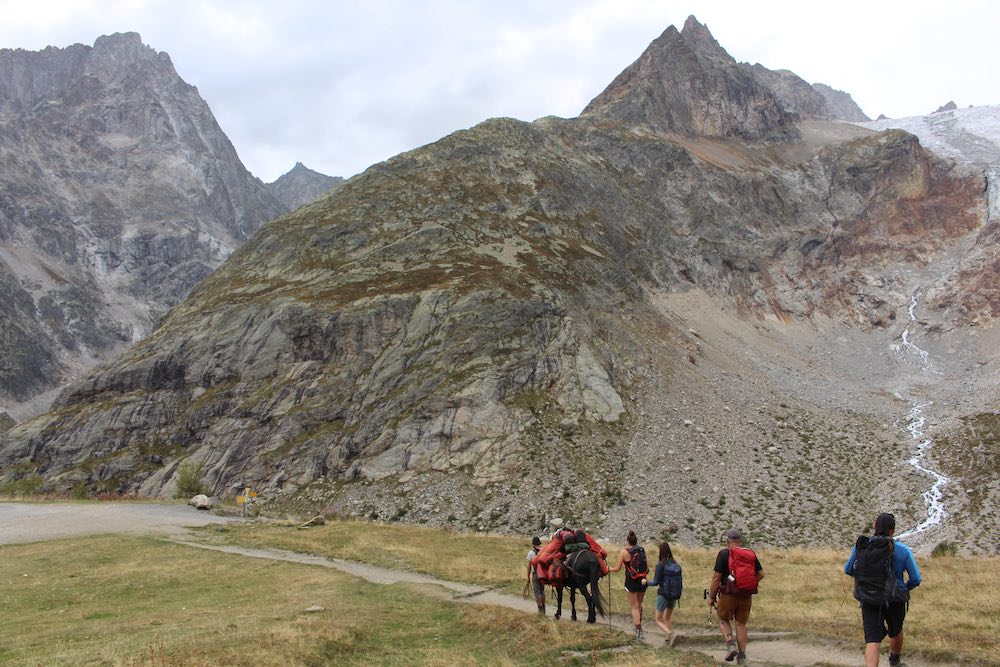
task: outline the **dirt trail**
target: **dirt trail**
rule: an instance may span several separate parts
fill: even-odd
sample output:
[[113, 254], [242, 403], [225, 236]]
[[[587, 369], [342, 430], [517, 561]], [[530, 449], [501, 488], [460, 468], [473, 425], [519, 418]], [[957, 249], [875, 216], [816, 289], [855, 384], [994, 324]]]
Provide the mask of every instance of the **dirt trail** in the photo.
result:
[[[363, 563], [279, 550], [211, 545], [187, 541], [185, 527], [237, 520], [204, 513], [185, 506], [147, 503], [133, 504], [16, 503], [2, 502], [0, 506], [0, 544], [20, 543], [103, 533], [162, 534], [173, 541], [186, 546], [251, 557], [292, 562], [335, 569], [376, 584], [406, 583], [419, 585], [429, 594], [445, 599], [472, 603], [497, 605], [529, 613], [537, 613], [533, 601], [468, 584], [448, 581], [416, 573], [379, 567]], [[789, 633], [751, 633], [748, 653], [751, 663], [788, 667], [840, 666], [849, 667], [864, 664], [860, 650], [848, 650], [834, 643], [808, 641]], [[717, 629], [707, 627], [707, 621], [699, 628], [681, 627], [677, 649], [703, 652], [721, 661], [724, 655]], [[645, 623], [646, 642], [653, 646], [663, 646], [664, 636], [654, 624], [650, 621]], [[599, 621], [629, 635], [631, 631], [630, 619], [617, 616]], [[944, 667], [942, 663], [932, 663], [907, 657], [908, 667]], [[582, 615], [585, 619], [587, 609], [581, 599]], [[613, 590], [612, 595], [623, 595], [621, 591]], [[565, 620], [570, 615], [564, 608]]]
[[[536, 613], [534, 601], [467, 584], [438, 579], [427, 575], [375, 566], [370, 564], [280, 550], [213, 545], [180, 540], [174, 540], [187, 546], [256, 558], [280, 560], [335, 569], [376, 584], [410, 583], [425, 586], [428, 592], [442, 598], [469, 603], [497, 605], [529, 613]], [[810, 643], [792, 633], [755, 633], [751, 631], [748, 652], [751, 664], [767, 663], [784, 667], [812, 667], [816, 665], [854, 667], [864, 663], [860, 649], [851, 652], [833, 643], [817, 641]], [[717, 628], [693, 629], [681, 626], [677, 649], [702, 652], [721, 662], [726, 655]], [[664, 646], [664, 635], [654, 623], [647, 621], [644, 625], [646, 643], [653, 646]], [[599, 624], [609, 625], [626, 634], [631, 634], [631, 619], [615, 616], [610, 619], [599, 619]], [[921, 660], [906, 658], [907, 667], [943, 667], [943, 663], [929, 663]], [[581, 619], [586, 617], [586, 605], [579, 598], [578, 612]], [[564, 619], [569, 619], [568, 599], [564, 603]]]

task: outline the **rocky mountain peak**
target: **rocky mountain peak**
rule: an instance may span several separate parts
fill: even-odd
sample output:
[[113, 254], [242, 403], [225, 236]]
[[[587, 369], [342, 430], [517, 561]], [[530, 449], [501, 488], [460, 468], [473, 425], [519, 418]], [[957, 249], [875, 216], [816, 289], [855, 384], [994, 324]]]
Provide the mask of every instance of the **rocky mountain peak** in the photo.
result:
[[291, 211], [303, 205], [313, 201], [331, 190], [343, 182], [343, 178], [329, 176], [308, 168], [301, 162], [296, 162], [293, 168], [273, 182], [267, 185], [268, 190]]
[[135, 58], [157, 54], [155, 50], [143, 43], [141, 36], [138, 32], [123, 32], [98, 37], [95, 41], [93, 49], [98, 52], [112, 52]]
[[699, 22], [694, 15], [690, 15], [685, 22], [680, 34], [688, 43], [696, 47], [699, 53], [705, 57], [712, 56], [726, 61], [735, 62], [731, 55], [718, 43], [706, 25]]
[[0, 50], [0, 204], [0, 302], [5, 304], [0, 321], [0, 406], [18, 420], [45, 406], [56, 386], [149, 333], [154, 323], [261, 225], [287, 210], [244, 166], [198, 91], [180, 78], [167, 55], [145, 45], [137, 32], [100, 36], [92, 47], [78, 44], [39, 51]]
[[956, 110], [958, 107], [954, 101], [949, 101], [944, 105], [935, 110], [933, 113], [939, 113]]
[[589, 103], [581, 115], [600, 117], [660, 132], [694, 136], [737, 137], [750, 140], [771, 139], [788, 139], [798, 135], [793, 127], [794, 115], [784, 110], [775, 93], [747, 68], [740, 65], [719, 45], [706, 26], [691, 16], [681, 32], [670, 26], [597, 97]]

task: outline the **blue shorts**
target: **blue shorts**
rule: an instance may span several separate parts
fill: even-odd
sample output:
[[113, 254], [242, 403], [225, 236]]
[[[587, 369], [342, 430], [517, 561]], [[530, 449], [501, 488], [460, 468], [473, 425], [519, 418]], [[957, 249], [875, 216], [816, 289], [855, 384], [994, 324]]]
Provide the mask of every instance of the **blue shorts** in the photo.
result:
[[678, 601], [674, 599], [669, 599], [662, 595], [656, 595], [656, 611], [660, 612], [664, 611], [668, 609], [674, 609]]

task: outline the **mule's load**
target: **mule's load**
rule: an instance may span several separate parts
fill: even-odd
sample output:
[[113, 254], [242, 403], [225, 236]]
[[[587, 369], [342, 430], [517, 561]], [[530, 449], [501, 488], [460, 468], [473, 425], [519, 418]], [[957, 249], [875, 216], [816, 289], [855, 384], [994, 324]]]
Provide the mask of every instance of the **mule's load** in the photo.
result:
[[532, 560], [532, 564], [540, 581], [547, 585], [553, 585], [562, 580], [562, 567], [567, 555], [582, 550], [589, 550], [595, 554], [601, 567], [601, 576], [608, 574], [608, 567], [606, 562], [607, 552], [594, 538], [582, 530], [575, 531], [567, 529], [563, 529], [554, 533], [549, 543], [542, 547], [537, 556]]

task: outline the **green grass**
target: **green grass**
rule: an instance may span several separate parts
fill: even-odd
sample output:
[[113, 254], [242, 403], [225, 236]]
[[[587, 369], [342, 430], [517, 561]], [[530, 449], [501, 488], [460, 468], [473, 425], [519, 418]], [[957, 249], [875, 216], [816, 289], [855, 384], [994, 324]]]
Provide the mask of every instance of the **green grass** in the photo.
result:
[[[378, 666], [475, 664], [490, 665], [551, 665], [572, 651], [582, 654], [562, 664], [681, 666], [713, 664], [708, 658], [636, 647], [625, 657], [608, 650], [628, 642], [623, 634], [581, 624], [558, 624], [512, 610], [446, 601], [412, 586], [377, 586], [329, 569], [199, 550], [151, 538], [103, 536], [91, 538], [0, 547], [0, 602], [0, 663], [32, 666], [89, 665], [355, 665]], [[325, 611], [305, 612], [316, 604]]]

